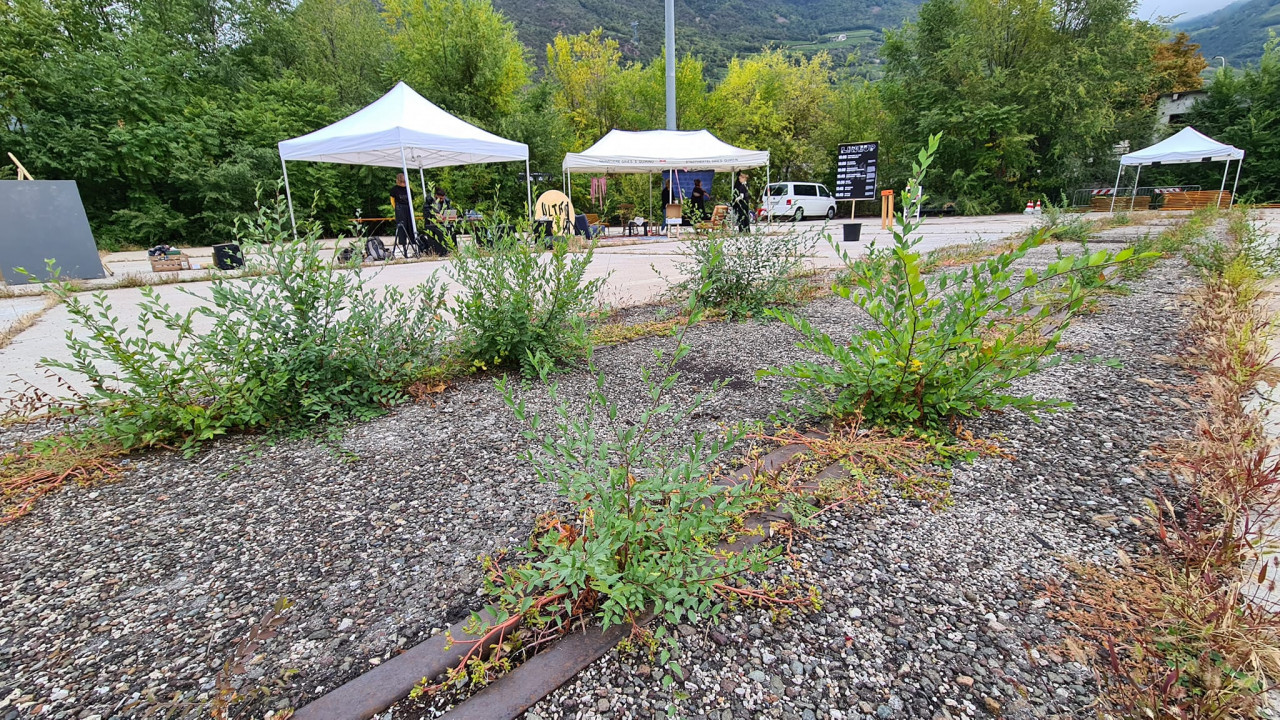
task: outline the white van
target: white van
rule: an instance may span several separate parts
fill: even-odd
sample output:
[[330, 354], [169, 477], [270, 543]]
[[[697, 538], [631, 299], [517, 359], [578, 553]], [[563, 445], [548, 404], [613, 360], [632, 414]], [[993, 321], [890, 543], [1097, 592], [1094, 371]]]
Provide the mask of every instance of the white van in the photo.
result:
[[787, 182], [771, 184], [767, 187], [764, 200], [766, 211], [774, 217], [791, 217], [796, 221], [811, 218], [825, 217], [832, 220], [835, 216], [836, 210], [835, 199], [824, 185], [815, 183]]

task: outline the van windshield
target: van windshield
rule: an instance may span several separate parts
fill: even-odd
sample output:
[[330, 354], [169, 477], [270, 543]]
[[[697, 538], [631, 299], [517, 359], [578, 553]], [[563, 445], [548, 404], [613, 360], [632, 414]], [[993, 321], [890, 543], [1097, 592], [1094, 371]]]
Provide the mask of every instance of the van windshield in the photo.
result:
[[784, 184], [776, 184], [768, 186], [767, 194], [771, 196], [781, 196], [787, 194], [787, 186]]

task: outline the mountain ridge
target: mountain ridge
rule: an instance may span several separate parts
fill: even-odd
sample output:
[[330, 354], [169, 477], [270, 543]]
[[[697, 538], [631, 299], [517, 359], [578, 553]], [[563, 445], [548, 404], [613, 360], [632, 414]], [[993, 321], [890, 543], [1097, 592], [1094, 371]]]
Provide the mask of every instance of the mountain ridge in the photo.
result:
[[1221, 56], [1234, 66], [1257, 62], [1261, 58], [1264, 46], [1268, 39], [1270, 30], [1280, 31], [1280, 0], [1238, 0], [1234, 3], [1215, 11], [1175, 23], [1172, 29], [1186, 31], [1193, 41], [1201, 45], [1201, 52], [1214, 66], [1213, 57]]
[[[691, 53], [702, 57], [709, 67], [725, 66], [731, 56], [753, 54], [768, 45], [800, 45], [821, 50], [827, 44], [838, 62], [861, 45], [878, 40], [882, 29], [898, 27], [904, 19], [914, 16], [920, 0], [690, 0], [676, 0], [677, 54]], [[602, 27], [606, 36], [617, 40], [626, 58], [647, 61], [663, 53], [664, 5], [660, 0], [493, 0], [494, 6], [515, 23], [518, 34], [540, 65], [545, 61], [545, 48], [557, 33], [574, 34]], [[838, 42], [836, 33], [857, 32], [857, 37]]]

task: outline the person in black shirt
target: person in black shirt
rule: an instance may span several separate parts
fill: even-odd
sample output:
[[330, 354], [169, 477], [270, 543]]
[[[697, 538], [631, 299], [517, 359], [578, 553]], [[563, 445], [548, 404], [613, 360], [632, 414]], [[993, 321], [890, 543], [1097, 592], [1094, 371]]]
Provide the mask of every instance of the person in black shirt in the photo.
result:
[[738, 227], [741, 232], [750, 232], [750, 192], [747, 184], [748, 175], [744, 172], [739, 174], [734, 186], [734, 193], [733, 206], [738, 219]]
[[411, 243], [413, 223], [409, 191], [406, 184], [406, 176], [402, 173], [398, 173], [395, 186], [391, 189], [391, 196], [394, 206], [396, 246], [408, 247]]
[[439, 220], [444, 215], [445, 211], [451, 208], [451, 203], [442, 187], [437, 186], [434, 191], [434, 198], [431, 207], [432, 214]]
[[701, 221], [707, 217], [705, 209], [706, 203], [708, 198], [708, 194], [702, 186], [700, 179], [695, 179], [693, 188], [689, 196], [692, 206], [692, 221], [696, 223]]

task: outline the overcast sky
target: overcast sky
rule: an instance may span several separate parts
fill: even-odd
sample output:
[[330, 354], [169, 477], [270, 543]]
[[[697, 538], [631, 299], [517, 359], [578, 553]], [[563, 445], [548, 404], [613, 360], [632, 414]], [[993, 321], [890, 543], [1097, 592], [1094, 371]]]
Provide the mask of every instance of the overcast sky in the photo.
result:
[[1140, 0], [1137, 14], [1142, 19], [1152, 19], [1156, 16], [1164, 15], [1169, 16], [1184, 13], [1179, 20], [1184, 20], [1216, 10], [1230, 4], [1233, 0]]

